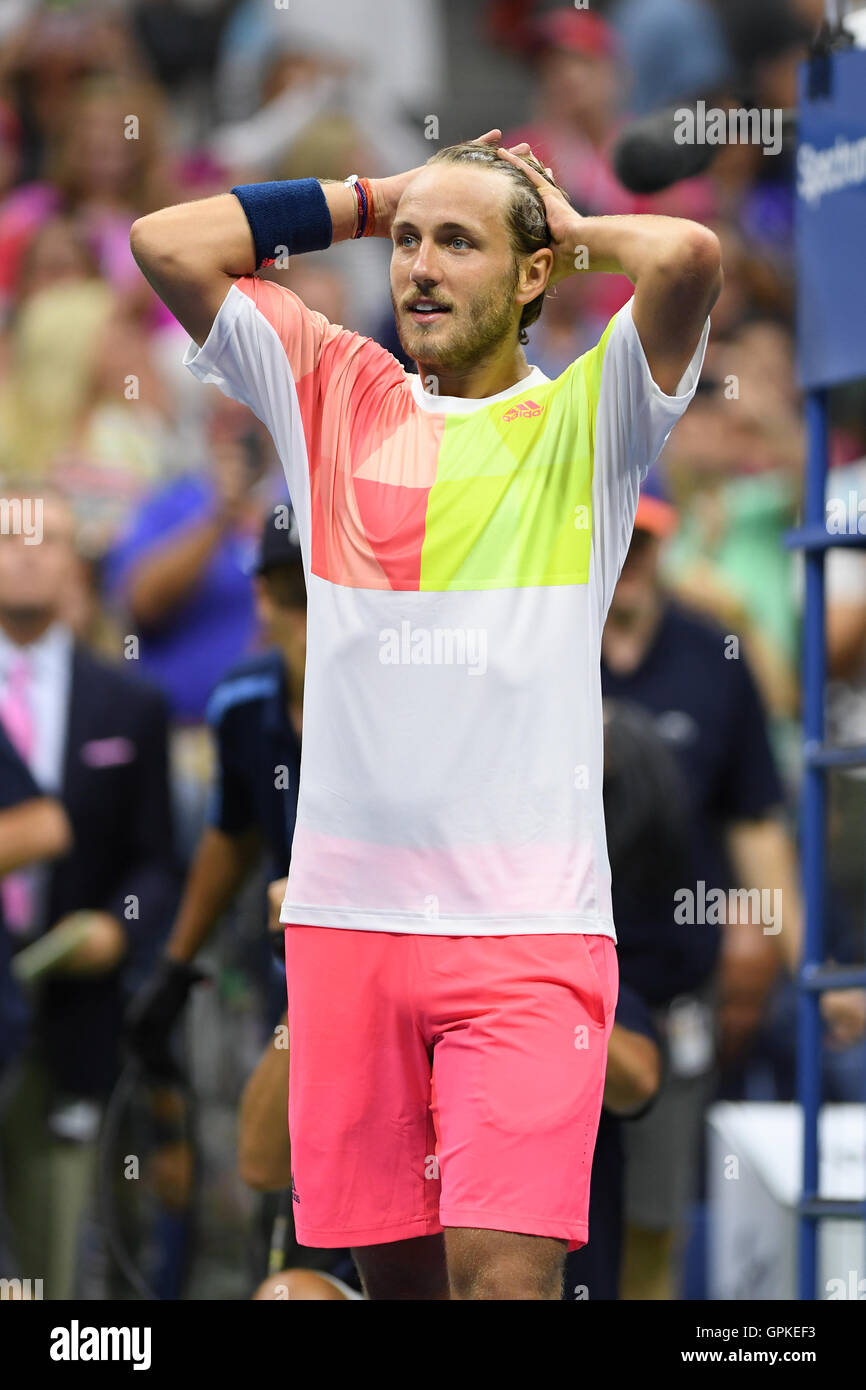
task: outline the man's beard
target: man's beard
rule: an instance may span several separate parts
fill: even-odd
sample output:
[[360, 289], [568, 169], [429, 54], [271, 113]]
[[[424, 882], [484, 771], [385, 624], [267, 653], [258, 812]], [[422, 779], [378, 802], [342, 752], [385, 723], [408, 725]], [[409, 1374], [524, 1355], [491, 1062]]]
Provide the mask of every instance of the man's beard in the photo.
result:
[[516, 267], [511, 282], [508, 286], [478, 296], [460, 309], [467, 326], [438, 340], [432, 333], [429, 337], [421, 330], [408, 336], [393, 293], [391, 297], [399, 340], [407, 355], [426, 366], [443, 368], [453, 373], [476, 367], [492, 356], [513, 330], [514, 294], [518, 279]]

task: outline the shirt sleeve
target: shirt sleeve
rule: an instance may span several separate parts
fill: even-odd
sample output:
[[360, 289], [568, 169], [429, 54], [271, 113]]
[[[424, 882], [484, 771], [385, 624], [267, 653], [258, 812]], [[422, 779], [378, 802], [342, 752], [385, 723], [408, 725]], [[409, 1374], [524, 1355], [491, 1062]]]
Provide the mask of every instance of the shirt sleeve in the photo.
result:
[[255, 823], [255, 814], [250, 795], [249, 781], [240, 764], [240, 757], [232, 735], [230, 714], [226, 712], [214, 717], [209, 711], [207, 716], [217, 755], [214, 781], [207, 816], [208, 825], [230, 836], [240, 836]]
[[704, 361], [710, 327], [707, 317], [698, 345], [673, 395], [668, 395], [655, 383], [633, 318], [633, 296], [611, 320], [597, 347], [589, 352], [583, 378], [588, 398], [584, 407], [594, 411], [593, 486], [593, 544], [602, 579], [603, 611], [606, 615], [632, 536], [640, 485], [664, 447], [673, 428], [694, 398]]
[[373, 379], [390, 381], [402, 376], [402, 369], [386, 350], [372, 340], [328, 321], [323, 315], [308, 308], [290, 289], [272, 282], [251, 275], [234, 281], [201, 348], [190, 342], [182, 362], [203, 383], [216, 385], [222, 392], [250, 408], [268, 428], [283, 463], [292, 500], [302, 497], [308, 482], [310, 465], [322, 449], [333, 451], [322, 443], [323, 435], [333, 435], [354, 404], [355, 388], [365, 389]]
[[659, 1039], [650, 1008], [636, 991], [620, 980], [620, 985], [615, 1015], [615, 1023], [627, 1030], [643, 1036], [657, 1044]]

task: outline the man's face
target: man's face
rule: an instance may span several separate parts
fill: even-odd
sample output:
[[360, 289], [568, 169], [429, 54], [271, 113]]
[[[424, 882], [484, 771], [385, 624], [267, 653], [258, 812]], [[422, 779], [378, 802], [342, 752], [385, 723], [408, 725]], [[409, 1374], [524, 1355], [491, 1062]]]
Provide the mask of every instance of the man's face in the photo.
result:
[[76, 584], [77, 566], [74, 544], [74, 527], [71, 513], [62, 500], [49, 495], [42, 499], [41, 540], [31, 545], [22, 534], [0, 534], [0, 614], [31, 618], [55, 618], [60, 612], [64, 598]]
[[509, 177], [489, 168], [443, 164], [426, 167], [407, 187], [397, 207], [392, 230], [391, 292], [398, 334], [406, 354], [430, 368], [465, 369], [485, 359], [511, 335], [516, 336], [522, 305], [514, 296], [520, 292], [519, 275], [506, 224], [506, 215], [515, 186]]
[[540, 74], [542, 87], [548, 103], [557, 114], [582, 128], [586, 124], [607, 124], [616, 98], [618, 79], [616, 65], [608, 59], [590, 57], [566, 50], [553, 49], [544, 57]]

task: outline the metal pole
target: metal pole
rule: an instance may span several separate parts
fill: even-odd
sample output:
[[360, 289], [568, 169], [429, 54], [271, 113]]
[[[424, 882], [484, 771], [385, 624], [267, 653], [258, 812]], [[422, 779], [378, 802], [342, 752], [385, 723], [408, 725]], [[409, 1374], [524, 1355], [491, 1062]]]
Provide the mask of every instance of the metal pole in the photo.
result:
[[[824, 959], [825, 853], [826, 797], [825, 769], [805, 762], [801, 814], [801, 851], [805, 928], [802, 966], [818, 965]], [[805, 600], [803, 646], [803, 720], [804, 746], [807, 751], [824, 742], [824, 693], [826, 666], [824, 594], [824, 549], [805, 551]], [[798, 1091], [803, 1123], [803, 1196], [806, 1201], [818, 1196], [818, 1126], [821, 1096], [821, 1046], [820, 997], [817, 992], [800, 989], [798, 1005]], [[826, 390], [815, 390], [807, 398], [808, 456], [805, 483], [804, 525], [824, 525], [828, 434]], [[818, 1226], [815, 1217], [800, 1215], [799, 1299], [811, 1302], [816, 1296]]]

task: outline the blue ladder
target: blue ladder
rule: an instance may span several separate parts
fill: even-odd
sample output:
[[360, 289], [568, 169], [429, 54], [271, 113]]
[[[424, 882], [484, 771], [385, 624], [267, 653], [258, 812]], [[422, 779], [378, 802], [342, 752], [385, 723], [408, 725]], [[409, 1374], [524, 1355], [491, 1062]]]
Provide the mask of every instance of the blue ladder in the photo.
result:
[[828, 443], [827, 389], [816, 389], [807, 396], [808, 447], [803, 526], [785, 536], [787, 546], [804, 550], [805, 594], [802, 661], [804, 765], [801, 810], [801, 863], [805, 925], [803, 958], [799, 975], [797, 1076], [804, 1131], [802, 1193], [798, 1208], [800, 1232], [798, 1286], [800, 1300], [816, 1300], [818, 1222], [829, 1217], [866, 1221], [866, 1201], [833, 1200], [819, 1197], [819, 1115], [821, 1100], [821, 1059], [822, 1035], [819, 1005], [822, 991], [850, 987], [866, 987], [866, 967], [824, 967], [825, 952], [826, 810], [826, 772], [832, 768], [866, 766], [866, 746], [836, 747], [825, 744], [826, 633], [825, 628], [824, 560], [827, 549], [837, 545], [866, 547], [866, 533], [829, 534], [825, 520]]

